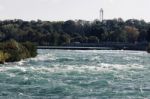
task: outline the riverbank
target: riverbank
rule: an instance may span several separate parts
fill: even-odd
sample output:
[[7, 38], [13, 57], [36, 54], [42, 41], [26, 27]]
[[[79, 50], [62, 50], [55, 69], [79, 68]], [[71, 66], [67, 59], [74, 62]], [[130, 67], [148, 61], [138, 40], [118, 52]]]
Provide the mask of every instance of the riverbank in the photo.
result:
[[65, 50], [114, 50], [114, 48], [110, 47], [83, 47], [69, 46], [37, 46], [38, 49], [58, 49], [62, 50], [60, 49]]
[[103, 42], [101, 43], [77, 43], [67, 44], [60, 46], [39, 46], [36, 48], [41, 49], [60, 49], [67, 50], [65, 49], [74, 50], [138, 50], [145, 51], [148, 45], [148, 43], [121, 43], [117, 42], [119, 43], [115, 42]]

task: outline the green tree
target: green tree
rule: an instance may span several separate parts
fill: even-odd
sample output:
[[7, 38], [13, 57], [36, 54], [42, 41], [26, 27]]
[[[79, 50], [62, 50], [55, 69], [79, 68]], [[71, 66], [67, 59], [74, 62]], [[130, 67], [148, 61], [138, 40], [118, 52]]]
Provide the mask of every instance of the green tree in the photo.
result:
[[125, 26], [125, 32], [126, 32], [128, 37], [128, 41], [133, 43], [136, 42], [139, 36], [139, 32], [137, 28], [129, 26]]
[[99, 43], [99, 39], [95, 36], [90, 36], [88, 39], [88, 43]]

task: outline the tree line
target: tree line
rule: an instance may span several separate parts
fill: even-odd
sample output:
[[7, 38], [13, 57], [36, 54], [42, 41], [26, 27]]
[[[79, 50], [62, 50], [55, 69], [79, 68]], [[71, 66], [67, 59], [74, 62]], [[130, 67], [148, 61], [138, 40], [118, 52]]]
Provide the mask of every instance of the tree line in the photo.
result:
[[120, 18], [119, 19], [105, 20], [104, 19], [102, 23], [98, 20], [90, 21], [81, 20], [77, 20], [57, 21], [49, 22], [51, 21], [43, 21], [39, 20], [35, 21], [25, 21], [18, 19], [12, 20], [8, 20], [0, 21], [0, 41], [5, 41], [10, 39], [14, 39], [20, 42], [23, 42], [28, 41], [33, 42], [38, 45], [53, 45], [57, 46], [58, 45], [62, 45], [74, 43], [91, 43], [112, 42], [134, 43], [139, 42], [139, 43], [148, 42], [150, 41], [150, 23], [143, 21], [145, 20], [130, 19], [126, 21], [125, 21]]

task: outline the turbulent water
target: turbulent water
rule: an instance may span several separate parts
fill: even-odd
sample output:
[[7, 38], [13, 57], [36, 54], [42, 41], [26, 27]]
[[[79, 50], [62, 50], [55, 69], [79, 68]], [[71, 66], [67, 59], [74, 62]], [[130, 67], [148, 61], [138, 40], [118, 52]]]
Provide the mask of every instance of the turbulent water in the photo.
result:
[[97, 50], [42, 50], [38, 50], [39, 55], [35, 58], [33, 58], [14, 63], [5, 63], [4, 65], [0, 64], [0, 99], [150, 99], [150, 55], [145, 52], [135, 51], [119, 51]]

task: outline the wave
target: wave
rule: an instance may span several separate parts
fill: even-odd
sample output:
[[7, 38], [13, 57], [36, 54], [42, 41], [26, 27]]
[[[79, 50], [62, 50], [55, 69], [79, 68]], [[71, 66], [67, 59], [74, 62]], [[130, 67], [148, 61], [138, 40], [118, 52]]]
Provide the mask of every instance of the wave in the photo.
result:
[[124, 64], [126, 65], [120, 64], [112, 64], [102, 63], [99, 65], [103, 67], [102, 68], [112, 69], [113, 71], [113, 69], [120, 70], [134, 69], [143, 69], [145, 67], [143, 65], [137, 64]]
[[52, 54], [48, 53], [49, 54], [42, 54], [41, 56], [41, 54], [34, 58], [28, 59], [30, 60], [37, 61], [35, 62], [40, 61], [51, 60], [55, 60], [56, 59]]
[[140, 60], [140, 57], [128, 56], [122, 58], [125, 60], [129, 61], [138, 60], [136, 61]]
[[22, 62], [17, 64], [21, 64], [21, 65], [11, 66], [6, 66], [0, 67], [0, 71], [3, 72], [1, 71], [5, 72], [3, 71], [19, 70], [21, 72], [25, 72], [29, 70], [32, 72], [44, 72], [42, 73], [47, 72], [51, 73], [54, 72], [69, 72], [73, 71], [80, 72], [85, 72], [90, 71], [88, 72], [99, 71], [97, 72], [102, 71], [110, 71], [119, 70], [117, 71], [122, 70], [138, 69], [144, 69], [144, 66], [139, 64], [124, 64], [126, 65], [120, 64], [112, 64], [104, 63], [100, 63], [96, 65], [67, 65], [63, 64], [65, 65], [55, 64], [50, 64], [53, 65], [48, 67], [46, 66], [36, 66], [38, 67], [34, 66], [23, 66], [22, 67]]
[[91, 65], [80, 65], [82, 66], [78, 65], [64, 65], [62, 66], [58, 64], [56, 64], [52, 67], [43, 67], [45, 66], [37, 67], [30, 67], [30, 70], [38, 72], [47, 73], [47, 72], [51, 73], [62, 72], [71, 72], [75, 71], [76, 72], [93, 72], [93, 74], [95, 70], [95, 72], [104, 71], [114, 71], [118, 70], [116, 71], [124, 70], [124, 71], [132, 69], [144, 69], [144, 66], [143, 65], [135, 64], [128, 64], [124, 65], [120, 64], [112, 64], [102, 63], [95, 66]]
[[27, 60], [22, 60], [18, 62], [15, 62], [16, 65], [23, 66], [26, 62], [27, 64]]

